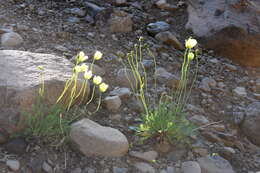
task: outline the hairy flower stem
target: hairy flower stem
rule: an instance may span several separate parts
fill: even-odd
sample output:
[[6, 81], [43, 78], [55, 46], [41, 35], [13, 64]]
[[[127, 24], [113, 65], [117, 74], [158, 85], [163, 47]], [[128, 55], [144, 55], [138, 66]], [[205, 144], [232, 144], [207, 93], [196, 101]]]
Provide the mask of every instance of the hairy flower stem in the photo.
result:
[[93, 99], [94, 98], [96, 85], [94, 85], [93, 88], [92, 94], [90, 100], [85, 104], [87, 105], [91, 103]]
[[73, 73], [72, 77], [68, 80], [67, 80], [63, 91], [59, 98], [57, 99], [56, 103], [59, 103], [60, 101], [63, 97], [71, 85], [74, 80], [75, 76], [75, 73]]

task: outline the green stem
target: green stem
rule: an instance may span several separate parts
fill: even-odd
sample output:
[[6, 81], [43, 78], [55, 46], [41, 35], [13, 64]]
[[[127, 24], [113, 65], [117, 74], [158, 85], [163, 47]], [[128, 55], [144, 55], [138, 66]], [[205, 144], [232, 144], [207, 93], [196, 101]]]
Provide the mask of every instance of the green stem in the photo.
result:
[[84, 99], [86, 91], [88, 84], [86, 79], [85, 82], [86, 83], [84, 87], [83, 93], [80, 103], [81, 104]]
[[91, 103], [94, 97], [96, 85], [94, 85], [93, 88], [92, 94], [90, 100], [85, 104], [87, 105]]
[[81, 94], [83, 90], [84, 92], [84, 88], [86, 84], [86, 80], [84, 80], [80, 90], [76, 97], [74, 98], [77, 99]]
[[76, 75], [74, 79], [74, 85], [71, 92], [70, 100], [69, 104], [67, 108], [68, 111], [72, 105], [74, 100], [76, 100], [74, 98], [76, 94], [77, 88], [78, 73], [76, 73]]
[[97, 108], [96, 109], [93, 113], [95, 113], [99, 110], [101, 103], [101, 92], [100, 94]]
[[67, 80], [63, 91], [59, 98], [57, 99], [56, 103], [57, 103], [63, 98], [64, 94], [65, 94], [72, 83], [74, 79], [75, 75], [74, 73], [71, 78]]

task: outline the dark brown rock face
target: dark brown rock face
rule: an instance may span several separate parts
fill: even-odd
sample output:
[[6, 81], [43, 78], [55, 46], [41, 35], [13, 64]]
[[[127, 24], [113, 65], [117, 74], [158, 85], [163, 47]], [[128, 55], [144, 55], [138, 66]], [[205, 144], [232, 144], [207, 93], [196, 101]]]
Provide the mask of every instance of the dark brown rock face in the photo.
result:
[[189, 17], [188, 23], [186, 25], [186, 29], [192, 30], [194, 34], [201, 38], [202, 38], [202, 42], [207, 48], [215, 50], [215, 52], [221, 55], [229, 58], [239, 63], [244, 66], [253, 67], [260, 67], [260, 0], [189, 0], [189, 5], [188, 9]]

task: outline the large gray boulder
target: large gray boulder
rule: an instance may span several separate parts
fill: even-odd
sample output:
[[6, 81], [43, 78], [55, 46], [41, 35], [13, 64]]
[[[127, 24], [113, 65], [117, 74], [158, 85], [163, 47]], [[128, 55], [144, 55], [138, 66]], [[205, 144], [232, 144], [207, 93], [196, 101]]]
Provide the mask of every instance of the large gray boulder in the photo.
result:
[[128, 152], [129, 146], [128, 140], [127, 139], [124, 134], [123, 134], [118, 130], [110, 127], [102, 126], [88, 119], [83, 119], [79, 121], [74, 123], [73, 123], [71, 127], [70, 138], [75, 147], [87, 156], [95, 155], [96, 156], [100, 156], [119, 157], [124, 155]]
[[[21, 51], [11, 50], [1, 50], [0, 53], [0, 118], [0, 133], [6, 133], [11, 134], [20, 129], [23, 125], [22, 121], [24, 113], [31, 111], [32, 105], [36, 103], [38, 96], [39, 87], [41, 83], [40, 78], [40, 70], [36, 67], [41, 66], [45, 67], [44, 68], [45, 92], [45, 103], [53, 105], [63, 90], [66, 80], [70, 77], [72, 70], [72, 65], [69, 61], [64, 58], [53, 55], [33, 53]], [[65, 99], [63, 101], [65, 104]]]
[[255, 144], [260, 146], [260, 110], [260, 102], [254, 102], [247, 106], [247, 107], [245, 110], [245, 112], [246, 116], [244, 121], [242, 125], [242, 129], [244, 133], [250, 140], [251, 141]]
[[202, 43], [208, 48], [215, 50], [215, 52], [219, 54], [232, 59], [236, 61], [245, 66], [260, 67], [260, 24], [259, 26], [260, 18], [260, 0], [189, 0], [188, 3], [189, 4], [188, 9], [189, 17], [188, 21], [186, 25], [186, 29], [192, 30], [194, 34], [198, 37], [202, 38]]

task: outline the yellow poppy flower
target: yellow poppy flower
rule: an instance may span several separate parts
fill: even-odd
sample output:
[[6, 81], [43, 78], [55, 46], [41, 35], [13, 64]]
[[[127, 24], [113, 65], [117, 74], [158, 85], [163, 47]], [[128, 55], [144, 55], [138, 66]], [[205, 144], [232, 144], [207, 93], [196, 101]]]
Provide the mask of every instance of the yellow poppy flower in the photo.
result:
[[186, 48], [190, 48], [190, 49], [196, 46], [197, 44], [197, 40], [190, 38], [187, 40], [186, 39], [185, 46]]
[[82, 68], [81, 70], [81, 66], [78, 65], [74, 67], [74, 71], [77, 73], [81, 72]]
[[81, 51], [78, 55], [78, 59], [79, 63], [86, 61], [88, 58], [89, 57], [85, 56], [85, 53]]
[[96, 51], [94, 55], [94, 59], [96, 60], [100, 60], [101, 59], [103, 54], [99, 51]]
[[88, 66], [85, 64], [83, 64], [79, 67], [81, 67], [81, 72], [84, 72], [88, 70]]
[[85, 71], [84, 76], [84, 78], [88, 80], [92, 78], [93, 75], [91, 70], [87, 71]]
[[102, 81], [102, 78], [99, 76], [94, 76], [93, 81], [93, 82], [95, 85], [99, 85]]
[[107, 84], [103, 83], [102, 82], [99, 86], [100, 93], [101, 92], [105, 92], [107, 90], [108, 86]]

